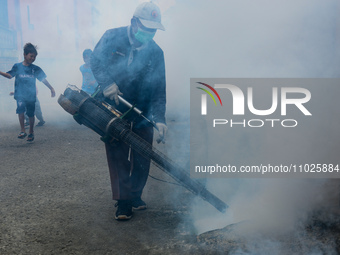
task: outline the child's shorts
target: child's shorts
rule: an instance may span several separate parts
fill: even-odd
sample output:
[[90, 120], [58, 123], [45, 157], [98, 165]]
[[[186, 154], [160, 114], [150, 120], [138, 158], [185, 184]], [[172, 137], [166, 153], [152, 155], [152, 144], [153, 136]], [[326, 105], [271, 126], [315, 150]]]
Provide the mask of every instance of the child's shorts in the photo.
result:
[[26, 111], [26, 115], [29, 117], [34, 117], [35, 107], [35, 102], [23, 100], [18, 99], [20, 100], [17, 100], [17, 106], [16, 113], [18, 114], [25, 113]]

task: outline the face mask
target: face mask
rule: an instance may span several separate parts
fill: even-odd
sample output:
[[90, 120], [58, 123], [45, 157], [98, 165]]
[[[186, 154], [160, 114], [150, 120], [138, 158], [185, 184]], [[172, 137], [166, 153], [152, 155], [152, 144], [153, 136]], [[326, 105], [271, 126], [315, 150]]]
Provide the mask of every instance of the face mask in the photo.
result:
[[139, 27], [138, 30], [136, 34], [134, 34], [134, 35], [136, 39], [137, 40], [143, 44], [147, 43], [148, 42], [153, 39], [154, 36], [156, 32], [150, 32], [142, 30]]

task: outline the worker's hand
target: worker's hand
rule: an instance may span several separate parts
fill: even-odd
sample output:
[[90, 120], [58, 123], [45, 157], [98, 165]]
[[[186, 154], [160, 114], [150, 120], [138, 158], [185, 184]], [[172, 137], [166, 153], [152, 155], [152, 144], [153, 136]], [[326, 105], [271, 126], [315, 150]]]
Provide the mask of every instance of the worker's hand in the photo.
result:
[[105, 97], [109, 98], [110, 100], [114, 100], [117, 106], [118, 104], [119, 106], [119, 102], [118, 95], [123, 95], [123, 93], [121, 93], [116, 83], [113, 83], [104, 89], [103, 93]]
[[167, 126], [163, 123], [156, 123], [157, 128], [159, 132], [159, 137], [157, 139], [157, 143], [163, 142], [162, 143], [164, 144], [165, 143], [165, 139], [167, 131]]

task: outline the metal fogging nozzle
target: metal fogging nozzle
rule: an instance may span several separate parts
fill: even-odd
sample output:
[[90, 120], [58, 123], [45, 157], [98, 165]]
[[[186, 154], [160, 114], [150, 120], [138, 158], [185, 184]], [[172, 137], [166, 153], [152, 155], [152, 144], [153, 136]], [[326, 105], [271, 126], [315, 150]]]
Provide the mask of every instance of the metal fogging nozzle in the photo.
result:
[[159, 131], [157, 126], [155, 122], [150, 120], [142, 114], [142, 111], [134, 106], [130, 103], [120, 96], [118, 94], [118, 98], [120, 102], [137, 113], [137, 114], [143, 118], [147, 121], [154, 126], [155, 129]]

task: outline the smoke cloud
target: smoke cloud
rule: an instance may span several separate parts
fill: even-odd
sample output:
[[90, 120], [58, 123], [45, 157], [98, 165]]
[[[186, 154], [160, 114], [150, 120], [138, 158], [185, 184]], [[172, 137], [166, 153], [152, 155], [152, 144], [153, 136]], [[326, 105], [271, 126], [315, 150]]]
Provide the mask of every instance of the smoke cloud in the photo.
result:
[[[339, 7], [337, 1], [327, 1], [322, 3], [317, 1], [246, 1], [218, 1], [213, 2], [203, 1], [186, 1], [185, 4], [178, 1], [165, 14], [177, 19], [166, 19], [167, 31], [158, 39], [165, 51], [168, 70], [169, 111], [184, 113], [183, 109], [188, 109], [189, 87], [189, 78], [330, 78], [339, 77], [338, 65], [339, 61], [338, 20]], [[207, 179], [207, 188], [227, 203], [231, 207], [226, 214], [222, 215], [199, 199], [194, 202], [193, 213], [198, 234], [234, 223], [245, 221], [252, 221], [252, 227], [261, 233], [286, 233], [296, 229], [299, 225], [303, 225], [313, 211], [323, 208], [331, 192], [327, 191], [328, 180], [288, 179], [225, 179], [221, 180]], [[268, 137], [268, 143], [275, 147], [275, 142]], [[183, 94], [183, 101], [177, 98]], [[281, 141], [279, 137], [274, 141]], [[170, 92], [175, 92], [175, 96]]]
[[[262, 78], [269, 77], [276, 78], [339, 77], [339, 3], [335, 0], [303, 0], [299, 1], [237, 0], [215, 1], [193, 0], [180, 1], [174, 0], [156, 0], [162, 11], [162, 22], [167, 30], [156, 32], [155, 40], [163, 50], [165, 55], [167, 80], [167, 110], [168, 120], [189, 119], [189, 90], [190, 78], [215, 78], [220, 77], [251, 78]], [[320, 193], [326, 180], [262, 180], [252, 179], [224, 180], [208, 179], [207, 188], [231, 206], [226, 215], [222, 215], [213, 208], [206, 206], [198, 199], [194, 202], [193, 213], [198, 233], [245, 220], [254, 220], [257, 228], [262, 231], [290, 231], [295, 225], [298, 219], [304, 219], [312, 209], [319, 205], [325, 194]], [[75, 31], [65, 25], [60, 27], [62, 34], [60, 39], [65, 45], [64, 52], [51, 54], [49, 45], [55, 43], [54, 34], [41, 34], [33, 38], [27, 35], [26, 40], [38, 45], [39, 54], [35, 63], [47, 73], [47, 79], [56, 90], [57, 97], [51, 100], [49, 91], [43, 84], [38, 82], [39, 97], [45, 120], [66, 124], [73, 119], [57, 103], [57, 98], [64, 90], [68, 83], [81, 87], [81, 74], [78, 67], [83, 64], [82, 51], [86, 48], [93, 49], [102, 35], [107, 29], [128, 25], [136, 6], [143, 1], [131, 0], [97, 0], [95, 26], [89, 31], [80, 31], [80, 39], [83, 34], [91, 32], [92, 40], [84, 42], [78, 52], [69, 52], [68, 46], [75, 42], [69, 40]], [[31, 20], [37, 24], [56, 25], [48, 18], [58, 16], [60, 21], [69, 17], [63, 17], [63, 9], [70, 1], [51, 1], [50, 14], [43, 16], [39, 15], [39, 7], [31, 8]], [[8, 95], [8, 101], [2, 103], [7, 107], [1, 109], [0, 122], [2, 126], [17, 122], [15, 101]], [[188, 128], [184, 128], [184, 132], [176, 136], [178, 140], [173, 142], [181, 145], [175, 148], [169, 148], [169, 152], [176, 150], [180, 147], [187, 150], [181, 143], [183, 137], [188, 135]], [[60, 54], [60, 58], [50, 58]], [[80, 10], [77, 15], [84, 15]]]

